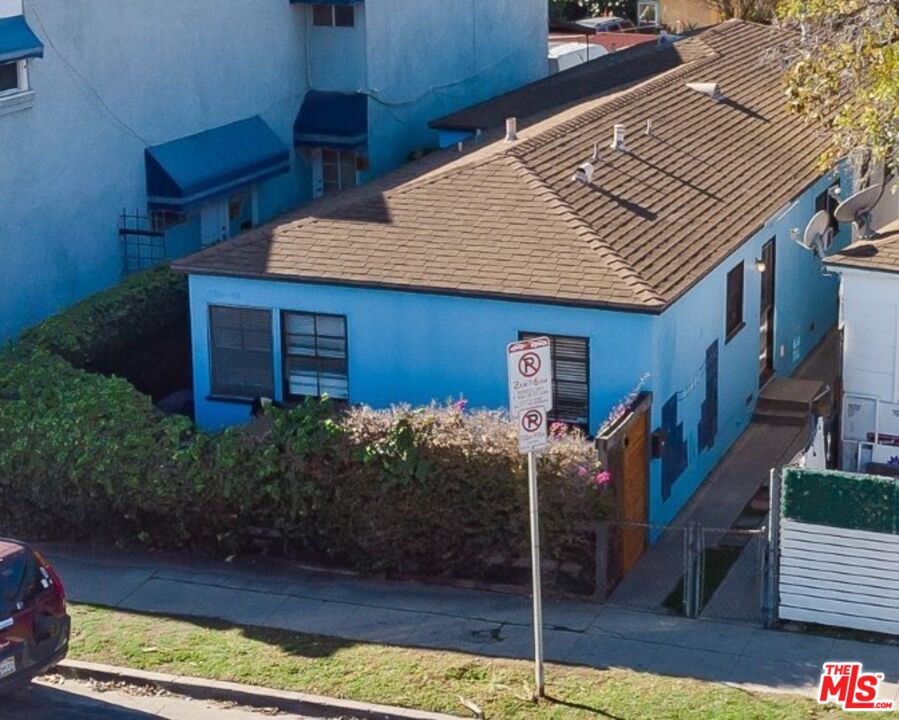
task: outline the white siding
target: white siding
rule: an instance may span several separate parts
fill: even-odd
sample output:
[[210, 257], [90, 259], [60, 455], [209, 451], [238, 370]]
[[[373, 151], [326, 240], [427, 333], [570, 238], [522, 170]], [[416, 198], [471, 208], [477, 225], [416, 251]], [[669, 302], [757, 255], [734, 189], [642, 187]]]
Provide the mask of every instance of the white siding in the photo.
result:
[[873, 396], [887, 402], [899, 401], [897, 394], [897, 323], [899, 319], [899, 275], [871, 272], [843, 271], [842, 316], [844, 328], [844, 346], [843, 369], [845, 393], [852, 395]]
[[779, 581], [779, 619], [814, 623], [884, 633], [899, 634], [899, 536], [894, 535], [813, 525], [786, 519], [782, 521]]

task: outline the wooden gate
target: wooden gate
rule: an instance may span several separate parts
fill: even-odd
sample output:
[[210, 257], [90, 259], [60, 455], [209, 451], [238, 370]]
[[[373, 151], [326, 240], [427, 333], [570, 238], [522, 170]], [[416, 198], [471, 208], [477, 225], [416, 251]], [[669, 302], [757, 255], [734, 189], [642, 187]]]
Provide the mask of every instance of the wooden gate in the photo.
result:
[[647, 542], [648, 496], [650, 452], [650, 421], [652, 398], [651, 393], [642, 393], [634, 402], [627, 414], [597, 438], [597, 447], [601, 460], [612, 476], [616, 495], [616, 523], [609, 566], [611, 585], [615, 584], [632, 569], [645, 550]]

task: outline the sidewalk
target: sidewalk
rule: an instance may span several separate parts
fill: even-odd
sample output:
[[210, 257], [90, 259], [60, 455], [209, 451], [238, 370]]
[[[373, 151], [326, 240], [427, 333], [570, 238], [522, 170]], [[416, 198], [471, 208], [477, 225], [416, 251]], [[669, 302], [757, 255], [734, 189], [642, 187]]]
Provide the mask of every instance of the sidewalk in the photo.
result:
[[[529, 597], [407, 583], [390, 583], [344, 575], [313, 572], [281, 562], [236, 565], [158, 554], [92, 550], [70, 545], [44, 545], [43, 549], [61, 574], [71, 601], [160, 614], [214, 618], [240, 625], [256, 625], [393, 645], [455, 650], [480, 655], [527, 659], [533, 650]], [[872, 670], [884, 672], [890, 684], [899, 679], [899, 647], [766, 630], [752, 626], [661, 615], [607, 605], [551, 600], [545, 603], [546, 660], [598, 668], [621, 667], [663, 675], [733, 683], [747, 688], [812, 694], [823, 662], [830, 660], [861, 660]], [[886, 696], [899, 696], [899, 685], [889, 685]]]

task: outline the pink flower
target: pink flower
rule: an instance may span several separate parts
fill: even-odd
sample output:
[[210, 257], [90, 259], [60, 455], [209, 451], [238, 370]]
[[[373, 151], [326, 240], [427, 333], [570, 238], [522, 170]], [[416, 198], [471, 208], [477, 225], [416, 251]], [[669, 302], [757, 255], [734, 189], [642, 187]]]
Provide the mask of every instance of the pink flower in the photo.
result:
[[577, 470], [577, 473], [579, 477], [585, 477], [589, 474], [589, 470], [587, 467], [583, 466], [579, 466]]
[[454, 409], [459, 412], [463, 412], [467, 407], [468, 401], [464, 399], [461, 399], [453, 404]]
[[557, 422], [552, 423], [549, 428], [549, 434], [551, 438], [555, 439], [559, 439], [565, 436], [568, 430], [568, 426], [563, 422]]
[[597, 486], [601, 487], [610, 483], [611, 481], [611, 474], [607, 471], [599, 471], [595, 476], [594, 480]]

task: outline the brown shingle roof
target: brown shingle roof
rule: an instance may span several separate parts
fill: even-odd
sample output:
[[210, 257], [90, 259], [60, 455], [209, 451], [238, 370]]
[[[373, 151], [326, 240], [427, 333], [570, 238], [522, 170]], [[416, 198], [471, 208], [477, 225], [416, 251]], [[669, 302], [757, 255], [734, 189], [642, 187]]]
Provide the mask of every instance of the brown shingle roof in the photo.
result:
[[[816, 160], [824, 141], [814, 130], [787, 112], [778, 65], [764, 60], [765, 51], [791, 37], [772, 28], [731, 21], [688, 41], [706, 48], [700, 57], [624, 92], [580, 105], [530, 128], [516, 144], [493, 143], [464, 156], [439, 152], [363, 188], [332, 200], [315, 203], [285, 219], [174, 264], [184, 272], [397, 288], [660, 311], [733, 251], [781, 207], [817, 178]], [[572, 182], [575, 167], [589, 157], [594, 141], [608, 145], [615, 122], [628, 128], [628, 153], [604, 149], [591, 187]], [[688, 81], [717, 81], [727, 100], [718, 102], [685, 86]], [[642, 133], [648, 119], [653, 121], [653, 134]]]
[[899, 273], [899, 222], [895, 222], [882, 229], [874, 240], [859, 240], [840, 252], [826, 258], [826, 265], [894, 273]]
[[432, 121], [429, 125], [435, 129], [469, 131], [498, 127], [505, 123], [506, 118], [514, 117], [523, 119], [540, 115], [552, 110], [558, 110], [574, 103], [581, 103], [648, 79], [658, 74], [711, 54], [709, 48], [695, 38], [679, 42], [659, 45], [655, 42], [629, 47], [536, 81], [515, 90]]

